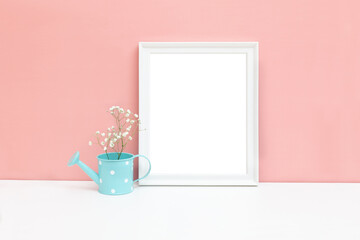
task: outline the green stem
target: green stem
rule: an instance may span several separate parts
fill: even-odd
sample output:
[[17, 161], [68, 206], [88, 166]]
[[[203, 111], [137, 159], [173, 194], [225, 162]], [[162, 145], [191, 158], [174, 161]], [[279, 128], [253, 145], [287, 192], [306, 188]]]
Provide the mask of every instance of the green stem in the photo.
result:
[[118, 159], [119, 160], [123, 151], [124, 146], [123, 143], [123, 139], [121, 136], [121, 147], [122, 145], [121, 150], [119, 154]]

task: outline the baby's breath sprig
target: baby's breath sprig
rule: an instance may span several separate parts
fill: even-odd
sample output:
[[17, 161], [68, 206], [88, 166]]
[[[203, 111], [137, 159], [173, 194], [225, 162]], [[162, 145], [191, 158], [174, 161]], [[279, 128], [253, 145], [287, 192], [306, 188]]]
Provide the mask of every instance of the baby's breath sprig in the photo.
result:
[[[95, 135], [96, 139], [95, 143], [97, 143], [105, 152], [109, 160], [108, 152], [112, 150], [118, 154], [118, 158], [119, 160], [127, 144], [132, 140], [134, 135], [139, 131], [140, 120], [138, 114], [133, 114], [128, 108], [126, 111], [118, 106], [113, 106], [107, 111], [114, 117], [116, 126], [112, 126], [108, 128], [105, 132], [96, 131]], [[89, 141], [89, 146], [93, 145], [93, 141]]]

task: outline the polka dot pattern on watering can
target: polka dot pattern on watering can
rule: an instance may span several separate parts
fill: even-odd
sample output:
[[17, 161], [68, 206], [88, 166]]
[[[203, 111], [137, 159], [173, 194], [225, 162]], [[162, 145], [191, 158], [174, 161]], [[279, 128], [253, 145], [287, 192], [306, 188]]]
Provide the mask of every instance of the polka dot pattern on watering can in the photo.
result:
[[[98, 191], [103, 194], [112, 195], [119, 195], [131, 193], [137, 187], [133, 187], [134, 179], [134, 171], [137, 171], [134, 166], [135, 163], [133, 159], [136, 155], [126, 153], [122, 159], [118, 159], [117, 153], [111, 153], [111, 159], [106, 159], [106, 155], [104, 154], [99, 155], [96, 160], [98, 165], [98, 177], [95, 176], [94, 179], [98, 186]], [[150, 163], [149, 168], [148, 173], [150, 169]], [[116, 159], [117, 161], [113, 161]]]

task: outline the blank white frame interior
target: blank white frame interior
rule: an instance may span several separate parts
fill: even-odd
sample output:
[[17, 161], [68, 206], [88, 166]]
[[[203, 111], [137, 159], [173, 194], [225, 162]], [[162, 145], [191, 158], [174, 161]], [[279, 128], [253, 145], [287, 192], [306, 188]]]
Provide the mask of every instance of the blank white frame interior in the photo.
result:
[[[139, 46], [139, 113], [143, 130], [139, 134], [139, 154], [148, 156], [152, 164], [152, 170], [149, 176], [138, 183], [142, 185], [236, 185], [253, 186], [258, 184], [258, 42], [253, 42], [142, 42]], [[143, 176], [147, 170], [146, 162], [139, 161], [139, 176]]]

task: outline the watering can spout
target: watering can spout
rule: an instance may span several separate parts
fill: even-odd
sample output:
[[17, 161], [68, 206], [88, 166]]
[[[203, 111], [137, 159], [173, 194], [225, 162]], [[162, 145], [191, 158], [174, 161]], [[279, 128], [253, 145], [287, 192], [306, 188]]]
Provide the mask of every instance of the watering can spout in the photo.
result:
[[99, 175], [89, 167], [85, 164], [79, 160], [79, 152], [77, 151], [76, 153], [72, 155], [72, 156], [68, 162], [67, 166], [71, 166], [75, 164], [76, 164], [92, 179], [95, 183], [99, 185]]

